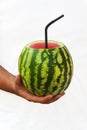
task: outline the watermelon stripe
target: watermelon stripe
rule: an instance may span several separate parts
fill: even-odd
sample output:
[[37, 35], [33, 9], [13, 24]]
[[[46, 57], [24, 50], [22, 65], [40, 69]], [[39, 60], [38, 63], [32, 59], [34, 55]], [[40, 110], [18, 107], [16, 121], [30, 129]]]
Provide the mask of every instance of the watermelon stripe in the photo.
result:
[[69, 67], [70, 71], [68, 71], [68, 73], [70, 76], [71, 77], [70, 80], [71, 81], [73, 70], [73, 62], [69, 52], [67, 48], [65, 46], [66, 55], [67, 53], [68, 58], [67, 63], [68, 61], [68, 69]]
[[60, 50], [59, 48], [59, 52], [56, 58], [59, 65], [61, 65], [63, 63], [63, 59], [61, 53], [60, 54]]
[[33, 49], [28, 49], [28, 55], [26, 59], [26, 61], [25, 68], [29, 68], [30, 66], [33, 53]]
[[69, 53], [66, 47], [65, 49], [68, 56], [68, 62], [67, 60], [68, 64], [67, 63], [68, 67], [69, 68], [67, 74], [68, 72], [67, 77], [67, 81], [65, 87], [65, 89], [61, 91], [63, 91], [66, 90], [68, 86], [70, 83], [72, 76], [73, 69], [72, 64], [73, 66], [72, 58], [71, 58]]
[[[58, 66], [61, 72], [62, 70], [63, 58], [61, 53], [61, 49], [59, 49], [59, 51], [55, 58], [56, 58], [56, 63]], [[61, 56], [61, 61], [60, 59]]]
[[38, 89], [40, 89], [41, 77], [41, 73], [42, 67], [41, 69], [42, 61], [42, 57], [43, 51], [41, 54], [41, 50], [37, 55], [37, 57], [36, 62], [38, 58], [39, 60], [38, 72], [37, 76], [38, 78], [37, 82], [38, 86]]
[[65, 85], [63, 89], [61, 89], [60, 93], [63, 93], [67, 88], [70, 82], [70, 78], [68, 74], [67, 76], [67, 80]]
[[[65, 72], [64, 72], [64, 66], [63, 66], [63, 57], [62, 57], [61, 48], [60, 48], [56, 58], [56, 60], [57, 61], [56, 64], [59, 68], [60, 69], [60, 72], [61, 72], [60, 75], [57, 77], [56, 82], [57, 82], [57, 85], [53, 87], [53, 95], [55, 95], [58, 94], [58, 92], [60, 89], [61, 88], [63, 82], [64, 82], [64, 74]], [[62, 60], [60, 61], [60, 57], [62, 58]], [[60, 54], [60, 55], [59, 54]], [[59, 57], [59, 58], [58, 58]], [[60, 62], [61, 62], [61, 63]], [[54, 89], [55, 88], [55, 89]]]
[[68, 59], [70, 70], [70, 75], [72, 75], [72, 60], [69, 52], [67, 48], [65, 46], [65, 50], [68, 57]]
[[[65, 86], [67, 79], [67, 70], [68, 70], [66, 61], [67, 55], [65, 55], [64, 48], [61, 48], [60, 51], [61, 54], [63, 59], [63, 63], [64, 73], [64, 77], [62, 73], [62, 75], [60, 81], [61, 81], [60, 85], [61, 85], [58, 92], [60, 93], [61, 91]], [[63, 77], [63, 81], [62, 78], [62, 76]]]
[[51, 82], [50, 86], [48, 90], [50, 91], [48, 92], [53, 92], [54, 91], [56, 86], [57, 86], [58, 83], [57, 82], [58, 77], [60, 76], [61, 72], [58, 66], [56, 65], [54, 68], [54, 73], [53, 78]]
[[23, 82], [27, 88], [28, 86], [28, 85], [25, 79], [26, 79], [26, 71], [25, 66], [27, 59], [29, 53], [27, 48], [25, 48], [24, 54], [23, 52], [24, 57], [21, 62], [21, 68], [22, 66], [21, 72], [21, 76], [23, 80]]
[[[27, 87], [30, 91], [31, 93], [32, 91], [31, 86], [30, 85], [31, 81], [31, 77], [30, 73], [31, 75], [30, 66], [32, 58], [33, 50], [32, 49], [28, 49], [28, 53], [29, 52], [27, 57], [26, 58], [25, 71], [25, 73], [24, 78], [25, 78], [27, 83]], [[26, 72], [26, 70], [27, 70], [27, 71]]]
[[30, 69], [30, 81], [31, 79], [30, 86], [31, 88], [33, 93], [35, 93], [35, 89], [34, 82], [35, 78], [34, 80], [35, 71], [34, 69], [36, 65], [36, 64], [35, 60], [37, 55], [38, 50], [34, 50], [32, 56], [30, 67], [30, 68], [34, 68], [32, 69]]
[[[59, 77], [60, 76], [60, 71], [61, 71], [61, 69], [59, 64], [58, 65], [56, 59], [57, 59], [57, 56], [59, 49], [55, 49], [55, 52], [54, 49], [53, 50], [51, 50], [51, 55], [50, 55], [50, 59], [52, 60], [50, 62], [51, 65], [49, 65], [50, 67], [49, 67], [50, 73], [49, 76], [52, 78], [49, 78], [49, 81], [48, 81], [48, 87], [46, 87], [47, 89], [46, 89], [46, 92], [49, 92], [51, 94], [52, 92], [56, 90], [56, 86], [57, 86], [57, 77]], [[50, 81], [52, 81], [50, 82]], [[50, 84], [49, 84], [50, 83]], [[53, 87], [54, 86], [54, 87]]]
[[[64, 63], [64, 64], [67, 69], [66, 73], [65, 71], [66, 75], [65, 73], [64, 76], [65, 78], [66, 76], [65, 81], [62, 85], [64, 87], [60, 89], [62, 90], [59, 91], [59, 93], [62, 93], [68, 86], [70, 82], [71, 72], [72, 71], [70, 65], [71, 64], [70, 61], [69, 57], [70, 57], [65, 48], [66, 47], [62, 48], [62, 50], [64, 54], [66, 63]], [[62, 55], [63, 57], [63, 54]], [[65, 56], [65, 54], [66, 54], [66, 55]], [[66, 60], [66, 58], [67, 58], [67, 59]], [[65, 68], [65, 70], [66, 70], [66, 69]]]
[[[41, 61], [41, 63], [38, 70], [38, 87], [39, 95], [41, 95], [41, 96], [46, 94], [47, 84], [46, 84], [48, 80], [49, 76], [48, 78], [48, 71], [50, 74], [49, 67], [48, 63], [49, 65], [49, 59], [48, 61], [49, 57], [48, 50], [44, 50], [41, 55], [41, 59], [43, 59], [43, 64]], [[40, 91], [41, 89], [41, 93]], [[45, 86], [44, 87], [44, 85], [45, 85]]]
[[[41, 81], [40, 84], [43, 88], [43, 83], [44, 85], [47, 81], [49, 69], [48, 65], [49, 61], [48, 56], [46, 52], [45, 52], [43, 53], [42, 54], [41, 58], [43, 59], [43, 63], [41, 65], [41, 69], [40, 76], [41, 78], [40, 77]], [[45, 59], [44, 57], [44, 53], [45, 53]]]
[[22, 62], [24, 58], [24, 56], [26, 52], [26, 48], [24, 48], [21, 53], [19, 58], [18, 65], [19, 69], [18, 67], [20, 73], [21, 73], [22, 67]]
[[[54, 69], [54, 65], [53, 60], [54, 62], [53, 58], [53, 54], [48, 52], [47, 51], [48, 59], [50, 59], [50, 61], [48, 63], [49, 70], [48, 74], [47, 81], [45, 84], [45, 89], [46, 87], [45, 91], [45, 95], [46, 94], [50, 93], [51, 89], [50, 91], [51, 85], [52, 83], [49, 82], [53, 80], [54, 72], [55, 72]], [[50, 51], [50, 50], [49, 49], [49, 51]], [[51, 51], [52, 51], [52, 50], [51, 49]], [[49, 85], [49, 83], [50, 83], [50, 84]]]
[[[25, 50], [28, 48], [25, 48], [22, 52], [20, 59], [21, 64], [20, 64], [19, 68], [20, 66], [19, 70], [20, 68], [20, 74], [22, 78], [22, 81], [27, 88], [27, 83], [24, 77], [25, 75], [26, 70], [25, 69], [24, 67], [26, 62], [26, 58], [28, 54], [28, 51]], [[23, 59], [22, 56], [22, 55], [24, 55]]]
[[[29, 52], [27, 48], [26, 47], [26, 52], [23, 59], [21, 65], [23, 65], [21, 66], [26, 68], [26, 66], [25, 67], [26, 63]], [[25, 75], [26, 71], [26, 70], [27, 69], [23, 69], [22, 70], [21, 74], [24, 75]]]
[[[40, 74], [41, 76], [40, 72], [41, 74], [41, 69], [42, 61], [42, 57], [43, 51], [38, 51], [35, 61], [38, 61], [34, 63], [36, 63], [35, 71], [36, 69], [35, 78], [34, 85], [35, 89], [35, 93], [36, 95], [40, 94], [38, 95], [43, 94], [40, 92], [43, 92], [40, 87], [41, 87], [41, 82], [42, 80]], [[38, 73], [37, 74], [37, 72], [38, 72]]]
[[28, 88], [28, 85], [26, 80], [23, 76], [22, 79], [22, 81], [25, 87]]

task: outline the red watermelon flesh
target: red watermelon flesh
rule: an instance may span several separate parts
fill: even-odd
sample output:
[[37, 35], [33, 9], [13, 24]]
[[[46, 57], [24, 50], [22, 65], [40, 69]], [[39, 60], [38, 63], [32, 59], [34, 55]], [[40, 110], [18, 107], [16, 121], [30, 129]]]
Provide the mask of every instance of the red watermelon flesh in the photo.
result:
[[[30, 48], [40, 49], [44, 49], [45, 47], [45, 43], [40, 42], [38, 43], [37, 43], [30, 45]], [[48, 46], [48, 48], [59, 48], [61, 46], [55, 43], [50, 43], [49, 41]]]

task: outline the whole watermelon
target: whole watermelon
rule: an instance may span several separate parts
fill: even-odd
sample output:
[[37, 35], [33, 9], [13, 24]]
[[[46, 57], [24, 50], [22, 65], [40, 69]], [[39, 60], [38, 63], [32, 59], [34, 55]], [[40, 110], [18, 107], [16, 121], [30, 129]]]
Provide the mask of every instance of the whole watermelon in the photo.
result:
[[[18, 67], [19, 73], [20, 74], [24, 85], [29, 91], [30, 92], [38, 96], [44, 96], [50, 94], [55, 95], [63, 93], [67, 88], [71, 80], [73, 72], [73, 63], [72, 58], [68, 50], [64, 44], [60, 42], [52, 41], [47, 42], [50, 43], [47, 45], [53, 44], [53, 45], [55, 44], [59, 47], [49, 47], [48, 45], [48, 48], [43, 47], [44, 44], [45, 46], [45, 42], [43, 41], [37, 41], [28, 44], [24, 47], [19, 57], [18, 63]], [[37, 47], [38, 45], [39, 42], [41, 46], [39, 47]]]

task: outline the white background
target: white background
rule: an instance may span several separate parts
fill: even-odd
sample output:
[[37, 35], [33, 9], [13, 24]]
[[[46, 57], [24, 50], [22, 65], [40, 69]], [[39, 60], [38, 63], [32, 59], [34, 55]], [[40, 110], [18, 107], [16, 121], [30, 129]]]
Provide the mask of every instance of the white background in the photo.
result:
[[87, 21], [87, 0], [0, 0], [0, 64], [10, 72], [14, 74], [18, 74], [18, 59], [21, 49], [29, 42], [36, 40], [44, 40], [44, 29], [46, 24], [60, 15], [63, 14], [66, 16], [57, 22], [49, 28], [49, 39], [64, 42], [70, 51], [73, 58], [74, 66], [74, 72], [72, 81], [67, 90], [65, 96], [53, 103], [48, 105], [44, 105], [36, 103], [29, 102], [22, 98], [10, 93], [6, 92], [0, 90], [0, 130], [59, 130], [87, 130], [87, 82], [86, 84], [87, 76]]

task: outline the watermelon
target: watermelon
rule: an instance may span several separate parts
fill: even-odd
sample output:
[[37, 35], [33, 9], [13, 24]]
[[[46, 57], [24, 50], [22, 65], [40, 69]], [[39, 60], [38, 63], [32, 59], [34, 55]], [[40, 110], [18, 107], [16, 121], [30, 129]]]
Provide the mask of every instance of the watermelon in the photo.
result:
[[19, 73], [22, 79], [22, 81], [27, 90], [35, 95], [40, 96], [44, 96], [50, 94], [51, 94], [54, 96], [58, 94], [60, 94], [64, 92], [68, 87], [72, 78], [73, 70], [73, 63], [72, 58], [70, 54], [70, 53], [67, 48], [63, 43], [55, 41], [48, 41], [48, 48], [45, 48], [45, 41], [34, 41], [36, 42], [32, 42], [26, 45], [25, 46], [21, 52], [18, 61], [18, 67]]

